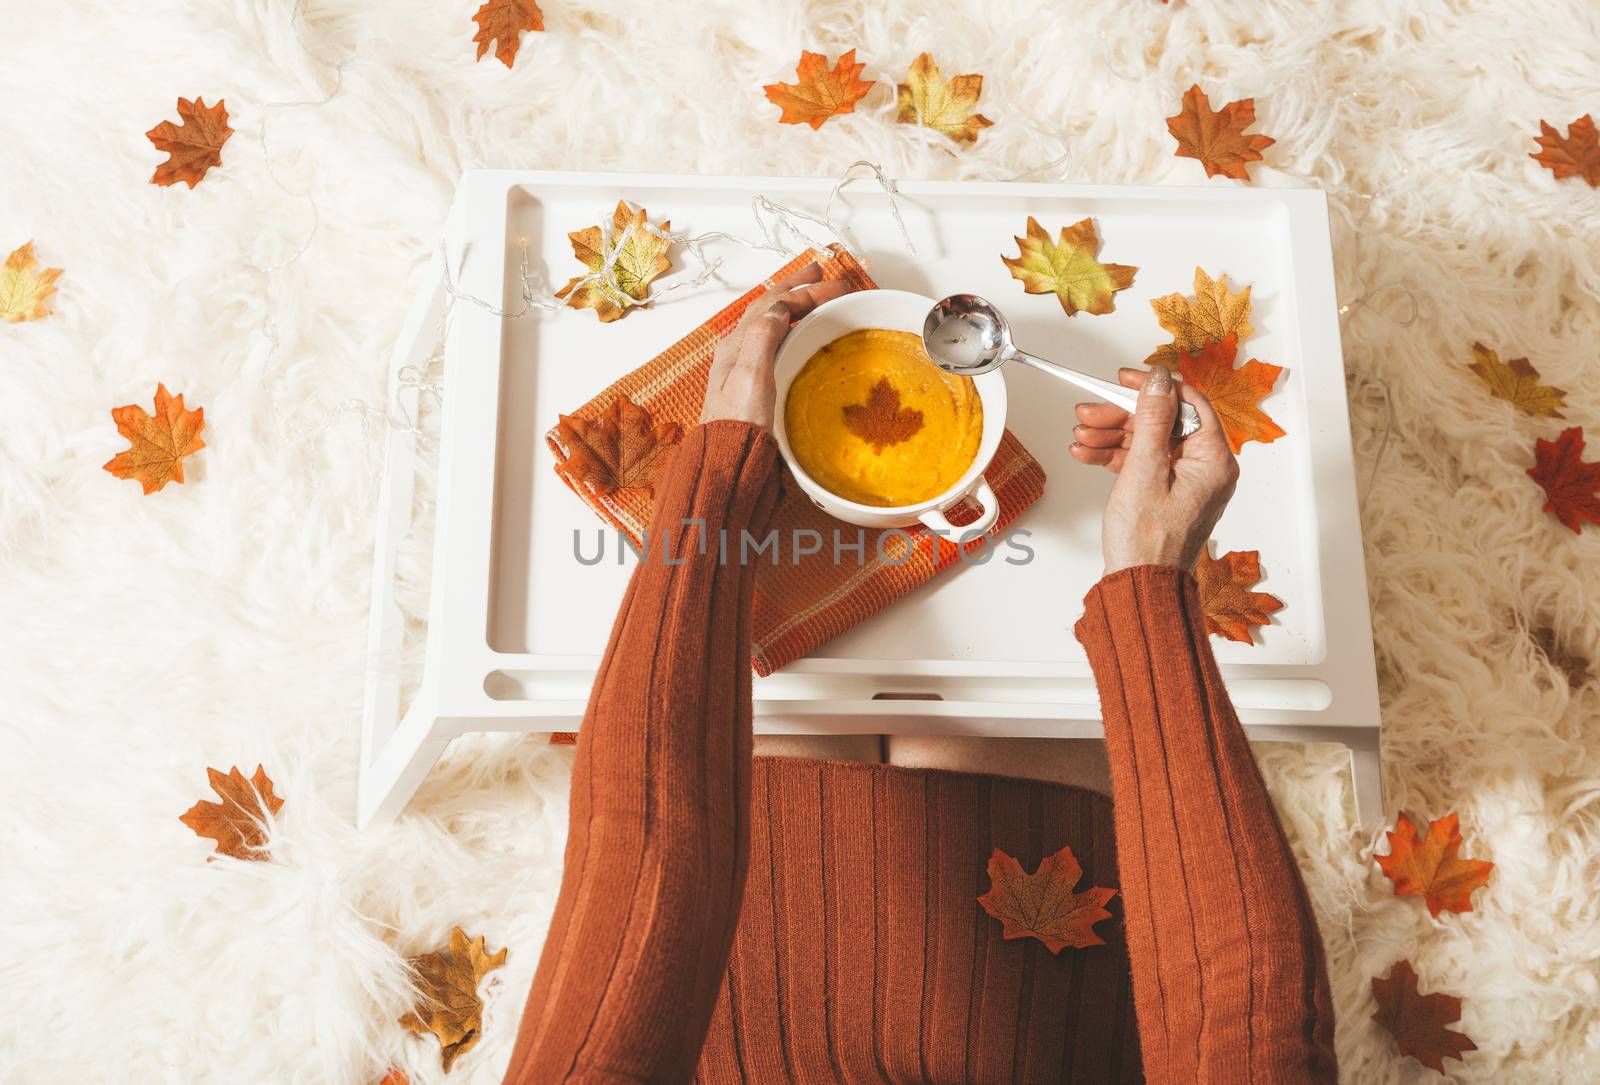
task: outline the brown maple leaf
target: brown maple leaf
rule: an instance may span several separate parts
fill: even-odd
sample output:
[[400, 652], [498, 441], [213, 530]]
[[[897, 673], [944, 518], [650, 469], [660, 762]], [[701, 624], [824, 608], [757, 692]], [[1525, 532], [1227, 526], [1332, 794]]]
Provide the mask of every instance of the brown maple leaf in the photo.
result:
[[1600, 187], [1600, 134], [1591, 115], [1586, 114], [1570, 124], [1565, 140], [1559, 135], [1558, 130], [1544, 121], [1540, 121], [1541, 135], [1534, 139], [1542, 150], [1529, 156], [1552, 171], [1557, 179], [1580, 175], [1591, 187]]
[[973, 144], [982, 129], [992, 125], [991, 121], [974, 110], [982, 88], [983, 76], [975, 74], [958, 75], [945, 79], [928, 53], [922, 53], [913, 62], [908, 72], [908, 82], [897, 85], [898, 122], [913, 124], [936, 130], [958, 143]]
[[875, 81], [863, 81], [858, 77], [866, 64], [855, 62], [855, 49], [841, 55], [833, 69], [829, 69], [824, 55], [803, 50], [796, 68], [798, 82], [794, 84], [775, 83], [763, 87], [766, 97], [781, 108], [780, 124], [808, 124], [816, 131], [829, 118], [854, 111], [856, 103], [875, 85]]
[[1204, 611], [1208, 633], [1246, 644], [1255, 644], [1252, 628], [1270, 623], [1270, 615], [1284, 607], [1282, 601], [1270, 594], [1251, 590], [1262, 577], [1259, 561], [1259, 551], [1233, 551], [1213, 559], [1209, 541], [1198, 558], [1194, 570], [1200, 601]]
[[169, 153], [168, 160], [160, 164], [151, 179], [151, 183], [164, 186], [184, 181], [192, 190], [210, 169], [221, 164], [221, 149], [234, 131], [228, 125], [224, 100], [219, 99], [214, 107], [207, 109], [202, 97], [192, 101], [179, 97], [176, 109], [182, 121], [180, 126], [164, 120], [145, 134], [157, 149]]
[[481, 1035], [483, 1003], [476, 990], [487, 973], [503, 965], [507, 956], [506, 947], [489, 956], [483, 936], [470, 941], [460, 928], [452, 929], [449, 947], [411, 958], [410, 963], [416, 974], [421, 998], [399, 1021], [402, 1027], [417, 1034], [433, 1033], [440, 1042], [443, 1071], [448, 1073], [456, 1059], [474, 1046]]
[[160, 490], [169, 481], [184, 483], [183, 459], [206, 446], [199, 436], [204, 424], [204, 409], [185, 410], [182, 395], [171, 397], [162, 383], [158, 385], [154, 403], [155, 415], [148, 414], [139, 405], [126, 405], [114, 408], [111, 413], [120, 434], [129, 440], [130, 447], [112, 458], [102, 468], [120, 478], [131, 478], [139, 481], [145, 494]]
[[[574, 278], [555, 294], [573, 308], [592, 308], [601, 322], [613, 322], [647, 296], [650, 282], [671, 267], [667, 253], [673, 243], [670, 237], [670, 222], [665, 221], [658, 227], [651, 227], [644, 208], [634, 211], [620, 199], [613, 215], [610, 237], [598, 225], [568, 234], [575, 257], [589, 270], [587, 275]], [[609, 267], [605, 264], [614, 255]]]
[[1546, 623], [1528, 632], [1547, 661], [1564, 675], [1570, 689], [1577, 690], [1587, 685], [1593, 677], [1590, 661], [1585, 656], [1568, 650], [1563, 647], [1554, 628]]
[[1243, 130], [1255, 122], [1254, 99], [1248, 98], [1229, 103], [1218, 111], [1211, 111], [1207, 96], [1194, 84], [1184, 96], [1181, 112], [1165, 120], [1170, 132], [1178, 142], [1177, 156], [1197, 158], [1210, 178], [1220, 173], [1239, 180], [1248, 180], [1245, 163], [1263, 158], [1259, 152], [1276, 141], [1261, 134], [1245, 136]]
[[1536, 441], [1536, 464], [1526, 472], [1544, 489], [1547, 499], [1541, 511], [1551, 512], [1575, 533], [1581, 533], [1584, 521], [1600, 524], [1600, 462], [1586, 462], [1582, 458], [1585, 442], [1582, 426], [1568, 428], [1553, 442], [1541, 438]]
[[1018, 860], [996, 847], [986, 866], [992, 887], [977, 900], [987, 913], [1002, 923], [1002, 938], [1037, 937], [1053, 954], [1070, 945], [1076, 949], [1105, 943], [1092, 928], [1094, 923], [1112, 916], [1103, 906], [1118, 892], [1113, 888], [1092, 887], [1082, 892], [1073, 891], [1083, 873], [1070, 847], [1066, 847], [1042, 860], [1034, 875], [1025, 874]]
[[1454, 813], [1429, 822], [1425, 841], [1409, 816], [1401, 812], [1395, 830], [1385, 833], [1391, 852], [1387, 855], [1374, 855], [1385, 876], [1393, 882], [1395, 895], [1422, 895], [1433, 918], [1445, 910], [1461, 913], [1471, 911], [1470, 894], [1485, 884], [1495, 864], [1487, 861], [1459, 859], [1458, 854], [1463, 841], [1458, 826], [1458, 816]]
[[50, 314], [47, 299], [56, 292], [55, 284], [63, 270], [41, 266], [35, 257], [33, 243], [29, 241], [13, 251], [0, 268], [0, 319], [11, 324], [35, 320]]
[[570, 480], [589, 484], [598, 495], [633, 490], [653, 493], [654, 484], [667, 462], [668, 454], [681, 438], [682, 428], [677, 422], [656, 423], [649, 411], [634, 404], [625, 395], [620, 395], [592, 422], [564, 415], [559, 416], [557, 431], [569, 457], [558, 469]]
[[1566, 391], [1556, 387], [1540, 384], [1540, 374], [1525, 357], [1502, 362], [1497, 352], [1475, 341], [1472, 346], [1475, 361], [1469, 366], [1496, 397], [1506, 400], [1518, 410], [1531, 416], [1565, 418], [1558, 408], [1565, 405]]
[[902, 409], [900, 405], [900, 393], [886, 378], [880, 377], [870, 390], [865, 404], [851, 404], [843, 407], [844, 423], [848, 429], [873, 447], [875, 453], [881, 454], [885, 448], [902, 443], [916, 434], [923, 426], [923, 414], [920, 410]]
[[275, 815], [283, 805], [283, 800], [275, 796], [272, 782], [259, 764], [253, 777], [247, 779], [235, 765], [226, 775], [213, 768], [206, 769], [211, 787], [223, 801], [219, 803], [200, 800], [179, 818], [199, 836], [217, 840], [215, 853], [238, 859], [262, 861], [268, 859], [266, 824], [270, 815]]
[[1444, 1058], [1462, 1059], [1464, 1052], [1476, 1050], [1476, 1045], [1465, 1034], [1445, 1027], [1460, 1020], [1461, 1002], [1459, 997], [1440, 994], [1420, 995], [1416, 973], [1409, 961], [1400, 961], [1393, 966], [1389, 977], [1372, 979], [1372, 987], [1377, 1006], [1373, 1019], [1395, 1038], [1399, 1052], [1404, 1056], [1411, 1056], [1431, 1069], [1444, 1073]]
[[1093, 220], [1089, 217], [1061, 229], [1054, 243], [1033, 216], [1028, 216], [1026, 237], [1013, 237], [1019, 248], [1018, 257], [1001, 257], [1013, 277], [1022, 282], [1026, 293], [1037, 294], [1054, 293], [1068, 317], [1080, 311], [1098, 315], [1113, 312], [1114, 293], [1132, 285], [1137, 266], [1102, 264], [1097, 258], [1100, 242]]
[[1193, 280], [1195, 296], [1191, 298], [1175, 293], [1151, 299], [1150, 304], [1163, 328], [1173, 335], [1173, 342], [1161, 345], [1145, 360], [1145, 364], [1163, 363], [1175, 369], [1180, 354], [1202, 350], [1208, 342], [1221, 342], [1231, 334], [1241, 342], [1254, 331], [1248, 319], [1251, 309], [1251, 286], [1246, 285], [1240, 293], [1229, 292], [1227, 275], [1221, 275], [1214, 281], [1201, 267], [1196, 267]]
[[1244, 443], [1251, 441], [1269, 443], [1286, 434], [1260, 407], [1261, 400], [1271, 392], [1283, 368], [1251, 359], [1237, 368], [1233, 365], [1237, 352], [1236, 337], [1230, 333], [1221, 343], [1208, 342], [1199, 352], [1180, 354], [1179, 369], [1185, 382], [1206, 395], [1222, 423], [1227, 442], [1235, 454], [1240, 452]]
[[487, 0], [472, 18], [480, 26], [473, 40], [478, 46], [476, 59], [481, 60], [487, 52], [491, 42], [495, 42], [495, 56], [508, 68], [512, 67], [520, 45], [520, 36], [523, 31], [540, 31], [544, 30], [541, 10], [535, 0]]

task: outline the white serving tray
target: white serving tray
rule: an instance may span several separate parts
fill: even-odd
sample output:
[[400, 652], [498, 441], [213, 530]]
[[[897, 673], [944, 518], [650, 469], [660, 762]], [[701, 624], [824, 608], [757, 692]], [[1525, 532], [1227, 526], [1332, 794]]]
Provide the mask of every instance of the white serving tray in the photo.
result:
[[[1252, 287], [1252, 333], [1240, 353], [1287, 368], [1264, 408], [1288, 433], [1272, 445], [1246, 444], [1238, 492], [1214, 535], [1219, 550], [1259, 549], [1266, 577], [1260, 586], [1286, 602], [1254, 647], [1212, 639], [1233, 699], [1254, 737], [1341, 741], [1358, 753], [1357, 800], [1365, 817], [1379, 814], [1376, 763], [1379, 715], [1324, 196], [1319, 191], [900, 181], [899, 205], [917, 252], [909, 255], [881, 188], [861, 180], [833, 201], [834, 218], [879, 285], [927, 293], [979, 292], [1003, 308], [1022, 347], [1108, 378], [1166, 341], [1147, 300], [1190, 289], [1195, 266]], [[634, 558], [589, 565], [574, 558], [574, 531], [592, 555], [598, 519], [554, 475], [543, 435], [556, 418], [663, 349], [784, 262], [780, 254], [717, 241], [720, 282], [678, 291], [607, 326], [576, 309], [504, 320], [480, 305], [455, 304], [447, 340], [434, 565], [423, 679], [411, 705], [399, 704], [399, 613], [392, 596], [395, 546], [410, 522], [413, 438], [391, 436], [377, 557], [360, 820], [396, 814], [449, 739], [469, 731], [575, 729]], [[1070, 460], [1073, 391], [1037, 372], [1009, 371], [1010, 427], [1046, 468], [1046, 493], [1014, 526], [1030, 531], [1031, 563], [959, 568], [754, 687], [759, 732], [897, 732], [1087, 736], [1100, 734], [1093, 678], [1071, 628], [1099, 571], [1099, 515], [1111, 479]], [[821, 217], [833, 180], [470, 170], [459, 186], [444, 250], [459, 292], [518, 311], [523, 252], [541, 296], [579, 272], [566, 233], [601, 222], [623, 198], [692, 235], [721, 231], [756, 240], [755, 195]], [[1052, 295], [1026, 295], [1002, 263], [1031, 213], [1050, 231], [1092, 215], [1102, 238], [1101, 259], [1140, 268], [1111, 315], [1066, 317]], [[392, 368], [421, 361], [445, 303], [443, 280], [421, 297]], [[660, 286], [694, 275], [682, 254]], [[818, 242], [832, 238], [802, 221]]]

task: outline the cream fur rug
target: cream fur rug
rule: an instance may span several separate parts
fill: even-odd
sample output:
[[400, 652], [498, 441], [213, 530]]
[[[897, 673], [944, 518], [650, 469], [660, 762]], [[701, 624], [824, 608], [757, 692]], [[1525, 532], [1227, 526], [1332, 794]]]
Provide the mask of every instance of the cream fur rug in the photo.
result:
[[[397, 826], [357, 835], [352, 823], [378, 444], [346, 401], [380, 402], [385, 356], [436, 239], [459, 170], [479, 166], [831, 175], [862, 157], [901, 177], [1008, 178], [1059, 159], [1037, 176], [1075, 181], [1201, 183], [1198, 164], [1174, 158], [1162, 120], [1197, 79], [1218, 103], [1253, 94], [1271, 147], [1257, 183], [1315, 183], [1335, 194], [1341, 298], [1399, 281], [1417, 296], [1414, 324], [1397, 290], [1354, 308], [1344, 325], [1386, 727], [1390, 803], [1428, 817], [1460, 810], [1469, 853], [1499, 864], [1474, 913], [1431, 921], [1419, 901], [1394, 898], [1353, 825], [1340, 758], [1331, 749], [1264, 748], [1262, 758], [1300, 854], [1329, 949], [1347, 1082], [1435, 1081], [1370, 1023], [1369, 977], [1409, 956], [1427, 989], [1464, 995], [1463, 1029], [1479, 1046], [1449, 1072], [1459, 1082], [1588, 1082], [1600, 1079], [1600, 698], [1593, 678], [1574, 689], [1534, 640], [1593, 669], [1600, 654], [1600, 530], [1575, 536], [1539, 510], [1541, 495], [1525, 476], [1535, 436], [1556, 433], [1487, 397], [1464, 368], [1476, 337], [1574, 392], [1569, 417], [1599, 441], [1600, 193], [1530, 162], [1536, 124], [1600, 111], [1600, 10], [1589, 0], [1405, 3], [1371, 0], [833, 3], [547, 0], [545, 33], [526, 35], [515, 69], [473, 60], [474, 0], [312, 0], [296, 20], [289, 0], [4, 3], [0, 31], [0, 251], [35, 238], [41, 258], [65, 271], [54, 317], [0, 329], [0, 789], [0, 1081], [369, 1084], [393, 1060], [422, 1082], [441, 1081], [436, 1043], [403, 1034], [404, 955], [437, 947], [456, 923], [511, 955], [488, 989], [487, 1035], [449, 1080], [498, 1082], [557, 887], [571, 754], [535, 738], [460, 742]], [[790, 77], [801, 47], [859, 50], [869, 77], [892, 83], [924, 48], [950, 73], [982, 72], [989, 129], [960, 155], [895, 124], [885, 89], [821, 130], [778, 126], [760, 85]], [[119, 447], [109, 407], [149, 400], [158, 379], [206, 409], [208, 448], [191, 462], [190, 482], [149, 497], [99, 469]], [[204, 766], [267, 765], [285, 799], [271, 863], [204, 862], [206, 847], [175, 819], [205, 791]], [[194, 94], [225, 97], [237, 130], [218, 169], [194, 191], [145, 183], [160, 158], [142, 133]], [[312, 193], [321, 223], [304, 255], [279, 272], [313, 230], [311, 206], [274, 184], [263, 157], [262, 126], [282, 184]]]

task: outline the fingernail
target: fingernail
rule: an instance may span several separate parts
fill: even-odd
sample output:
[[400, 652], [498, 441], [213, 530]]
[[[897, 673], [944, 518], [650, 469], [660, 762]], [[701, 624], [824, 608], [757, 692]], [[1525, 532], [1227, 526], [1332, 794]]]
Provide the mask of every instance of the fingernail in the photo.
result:
[[1170, 370], [1164, 365], [1158, 364], [1153, 366], [1145, 381], [1144, 391], [1151, 394], [1160, 395], [1167, 395], [1171, 390], [1172, 381]]

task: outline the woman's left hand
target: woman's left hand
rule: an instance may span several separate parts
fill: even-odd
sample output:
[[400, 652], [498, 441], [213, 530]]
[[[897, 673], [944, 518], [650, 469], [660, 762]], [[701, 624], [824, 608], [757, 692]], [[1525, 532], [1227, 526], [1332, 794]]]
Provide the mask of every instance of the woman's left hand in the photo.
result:
[[788, 333], [792, 323], [822, 303], [849, 292], [853, 286], [844, 280], [822, 281], [822, 270], [815, 262], [777, 284], [775, 288], [749, 306], [734, 331], [718, 344], [713, 359], [701, 419], [702, 423], [722, 419], [744, 421], [771, 431], [774, 422], [776, 391], [773, 366], [776, 351]]

